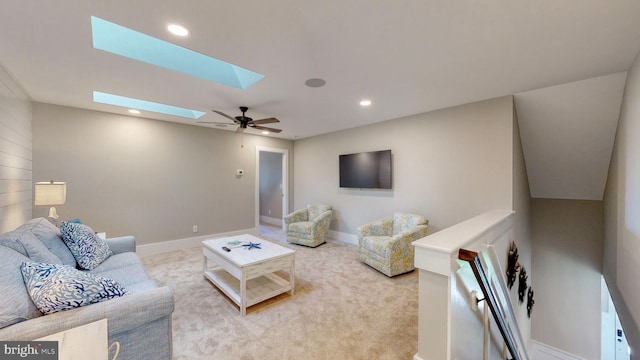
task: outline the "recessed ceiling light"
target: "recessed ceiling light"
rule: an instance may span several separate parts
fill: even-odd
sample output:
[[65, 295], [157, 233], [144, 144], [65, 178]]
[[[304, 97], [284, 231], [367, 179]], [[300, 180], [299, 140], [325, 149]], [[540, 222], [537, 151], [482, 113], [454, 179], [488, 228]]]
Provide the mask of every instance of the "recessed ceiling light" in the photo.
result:
[[267, 135], [271, 133], [268, 131], [262, 131], [262, 134]]
[[369, 106], [371, 105], [371, 101], [369, 100], [362, 100], [361, 102], [360, 100], [360, 105], [364, 107]]
[[183, 37], [189, 35], [189, 30], [184, 27], [180, 25], [174, 24], [170, 24], [167, 28], [169, 32], [170, 32], [175, 35]]
[[318, 78], [312, 78], [305, 81], [305, 85], [309, 87], [315, 87], [313, 88], [325, 86], [324, 85], [326, 84], [326, 81], [322, 79]]
[[140, 114], [140, 111], [138, 110], [133, 109], [129, 109], [128, 112], [134, 114]]

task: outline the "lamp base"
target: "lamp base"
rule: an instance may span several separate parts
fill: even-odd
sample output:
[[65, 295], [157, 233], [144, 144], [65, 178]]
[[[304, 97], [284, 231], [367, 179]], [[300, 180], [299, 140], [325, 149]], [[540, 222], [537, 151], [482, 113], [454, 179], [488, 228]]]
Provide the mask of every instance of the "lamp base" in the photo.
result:
[[57, 221], [59, 217], [55, 208], [55, 207], [52, 206], [49, 211], [48, 220], [53, 224], [57, 226]]

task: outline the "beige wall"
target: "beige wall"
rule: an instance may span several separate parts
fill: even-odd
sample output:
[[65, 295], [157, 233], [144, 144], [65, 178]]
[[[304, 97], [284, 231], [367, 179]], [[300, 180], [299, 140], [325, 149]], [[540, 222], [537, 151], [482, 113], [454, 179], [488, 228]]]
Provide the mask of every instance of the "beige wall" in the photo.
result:
[[603, 239], [603, 201], [591, 201], [544, 199], [533, 199], [532, 203], [533, 275], [536, 280], [533, 288], [535, 301], [532, 318], [532, 337], [536, 340], [587, 359], [600, 359], [601, 295], [601, 280]]
[[[520, 264], [527, 269], [529, 278], [527, 283], [534, 288], [537, 286], [532, 271], [532, 243], [531, 232], [530, 191], [516, 112], [514, 106], [513, 147], [513, 210], [515, 210], [513, 231], [514, 241], [518, 248]], [[527, 316], [526, 305], [516, 305], [515, 314], [523, 338], [525, 342], [525, 346], [530, 346], [529, 341], [531, 338], [531, 319]], [[498, 243], [505, 247], [500, 250], [502, 265], [503, 269], [506, 269], [506, 260], [510, 243], [506, 242]], [[518, 304], [517, 297], [518, 299], [517, 290], [515, 286], [510, 292], [511, 299], [513, 304]]]
[[[334, 215], [330, 229], [354, 235], [358, 226], [376, 219], [390, 216], [395, 211], [412, 212], [424, 215], [430, 220], [430, 233], [455, 224], [491, 209], [512, 209], [512, 162], [513, 112], [512, 97], [503, 97], [370, 125], [296, 141], [294, 165], [295, 170], [294, 207], [299, 208], [313, 202], [325, 202], [333, 205]], [[392, 149], [393, 190], [364, 190], [339, 188], [338, 157], [341, 154], [386, 149]]]
[[637, 58], [628, 72], [614, 149], [605, 194], [605, 230], [604, 275], [632, 351], [632, 359], [640, 358], [640, 289], [638, 285], [638, 275], [640, 267], [640, 58]]
[[13, 230], [25, 221], [31, 218], [32, 190], [32, 158], [31, 103], [19, 86], [4, 69], [0, 66], [0, 233]]
[[[292, 141], [245, 134], [242, 149], [239, 135], [233, 132], [46, 104], [34, 103], [33, 111], [34, 167], [34, 181], [54, 179], [67, 182], [67, 203], [57, 208], [61, 220], [78, 217], [97, 231], [106, 231], [108, 236], [135, 235], [139, 244], [145, 244], [254, 228], [256, 211], [255, 192], [256, 146], [262, 146], [292, 150]], [[34, 208], [33, 216], [46, 216], [46, 209]], [[236, 177], [236, 169], [244, 169], [244, 176]], [[192, 225], [199, 225], [198, 234], [192, 232]]]

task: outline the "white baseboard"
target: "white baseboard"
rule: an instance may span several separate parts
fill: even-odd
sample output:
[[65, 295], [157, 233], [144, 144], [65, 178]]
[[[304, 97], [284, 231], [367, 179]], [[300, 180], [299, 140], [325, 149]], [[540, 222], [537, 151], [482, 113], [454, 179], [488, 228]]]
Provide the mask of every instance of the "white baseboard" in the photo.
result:
[[[146, 256], [183, 249], [201, 246], [201, 242], [208, 239], [232, 236], [246, 234], [259, 235], [259, 230], [256, 228], [252, 228], [248, 229], [240, 230], [235, 231], [215, 234], [202, 235], [200, 236], [167, 241], [149, 244], [139, 245], [136, 248], [136, 252], [141, 256]], [[341, 232], [333, 231], [329, 230], [329, 238], [357, 246], [358, 244], [357, 235]]]
[[260, 216], [260, 222], [262, 222], [277, 226], [282, 226], [283, 224], [283, 220], [281, 219], [264, 216]]
[[584, 358], [574, 355], [559, 349], [553, 347], [535, 340], [532, 340], [532, 349], [531, 353], [532, 357], [532, 360], [585, 360]]
[[167, 241], [149, 244], [140, 245], [136, 247], [136, 251], [139, 256], [146, 256], [151, 255], [183, 249], [201, 246], [201, 242], [208, 239], [232, 236], [244, 234], [251, 234], [257, 236], [260, 231], [256, 228], [252, 228], [241, 230], [215, 234], [203, 235], [195, 237]]
[[354, 245], [358, 245], [357, 235], [341, 232], [329, 230], [329, 236], [331, 239], [335, 239], [339, 241]]

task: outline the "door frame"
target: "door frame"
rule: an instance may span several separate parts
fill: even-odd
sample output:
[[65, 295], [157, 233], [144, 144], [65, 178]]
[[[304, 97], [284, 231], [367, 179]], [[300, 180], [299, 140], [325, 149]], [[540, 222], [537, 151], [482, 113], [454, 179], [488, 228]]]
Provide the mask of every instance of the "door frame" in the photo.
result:
[[260, 212], [260, 152], [267, 152], [278, 153], [282, 154], [282, 217], [282, 228], [284, 229], [284, 216], [289, 213], [288, 209], [289, 185], [288, 158], [289, 149], [284, 149], [260, 146], [256, 146], [256, 170], [255, 193], [255, 228], [259, 230]]

